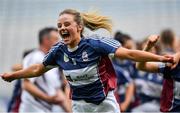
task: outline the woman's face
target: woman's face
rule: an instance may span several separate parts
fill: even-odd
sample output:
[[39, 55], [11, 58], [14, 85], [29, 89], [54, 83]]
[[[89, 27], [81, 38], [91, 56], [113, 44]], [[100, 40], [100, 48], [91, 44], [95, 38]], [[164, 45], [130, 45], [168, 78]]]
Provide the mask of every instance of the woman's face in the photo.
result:
[[79, 39], [80, 41], [80, 36], [82, 35], [80, 35], [82, 28], [82, 27], [75, 22], [74, 19], [74, 15], [68, 14], [61, 14], [63, 15], [59, 16], [57, 24], [58, 25], [58, 29], [59, 33], [63, 40], [65, 44], [71, 47], [73, 47], [77, 46], [78, 42]]
[[136, 46], [133, 40], [127, 40], [123, 46], [128, 49], [135, 49], [136, 47]]

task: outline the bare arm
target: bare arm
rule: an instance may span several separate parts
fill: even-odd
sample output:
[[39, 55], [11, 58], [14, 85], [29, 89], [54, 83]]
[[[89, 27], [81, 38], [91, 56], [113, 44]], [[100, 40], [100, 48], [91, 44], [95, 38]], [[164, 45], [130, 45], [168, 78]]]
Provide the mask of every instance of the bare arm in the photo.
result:
[[24, 90], [28, 91], [31, 95], [37, 98], [45, 101], [49, 103], [56, 104], [60, 103], [60, 100], [57, 100], [56, 96], [50, 96], [45, 93], [42, 91], [36, 86], [27, 79], [26, 78], [23, 82], [23, 86], [22, 84]]
[[71, 100], [69, 98], [69, 94], [68, 90], [70, 90], [68, 86], [66, 85], [68, 84], [66, 79], [65, 78], [65, 77], [62, 70], [60, 70], [60, 74], [62, 83], [62, 85], [61, 89], [58, 90], [58, 94], [61, 99], [62, 97], [62, 103], [61, 101], [60, 105], [65, 111], [66, 112], [72, 112], [71, 109]]
[[124, 102], [120, 104], [121, 111], [126, 111], [126, 110], [131, 102], [132, 98], [134, 94], [134, 83], [132, 83], [128, 84], [128, 87], [126, 88], [125, 97], [125, 101]]
[[64, 112], [69, 112], [67, 113], [71, 112], [71, 101], [67, 96], [69, 95], [64, 94], [66, 93], [61, 90], [58, 90], [58, 94], [62, 101], [61, 102], [59, 105], [66, 111]]
[[[158, 68], [158, 64], [157, 63], [149, 62], [137, 62], [136, 64], [136, 68], [143, 71], [152, 72], [158, 72], [159, 71]], [[151, 35], [153, 36], [150, 36], [148, 41], [144, 48], [142, 49], [145, 51], [150, 51], [153, 46], [154, 46], [157, 41], [158, 41], [159, 37], [155, 35]]]
[[128, 59], [139, 62], [146, 62], [150, 61], [163, 62], [171, 62], [171, 59], [166, 57], [153, 54], [148, 52], [137, 50], [131, 50], [121, 47], [117, 49], [115, 53], [115, 56], [121, 59]]
[[158, 64], [157, 63], [149, 62], [136, 62], [136, 68], [143, 71], [155, 73], [159, 72]]
[[32, 65], [26, 69], [21, 70], [14, 72], [1, 74], [0, 76], [6, 81], [10, 82], [16, 79], [24, 78], [28, 78], [35, 77], [42, 75], [44, 73], [49, 70], [50, 69], [48, 69], [42, 64], [34, 64]]
[[172, 69], [176, 67], [180, 61], [180, 52], [177, 52], [174, 56], [174, 63], [171, 67]]

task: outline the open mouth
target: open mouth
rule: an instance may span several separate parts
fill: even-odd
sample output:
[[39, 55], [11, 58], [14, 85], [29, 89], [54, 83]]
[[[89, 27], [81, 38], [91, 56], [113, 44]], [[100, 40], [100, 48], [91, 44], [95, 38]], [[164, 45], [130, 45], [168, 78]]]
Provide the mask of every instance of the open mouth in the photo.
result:
[[70, 33], [67, 31], [63, 31], [60, 33], [63, 39], [70, 37]]

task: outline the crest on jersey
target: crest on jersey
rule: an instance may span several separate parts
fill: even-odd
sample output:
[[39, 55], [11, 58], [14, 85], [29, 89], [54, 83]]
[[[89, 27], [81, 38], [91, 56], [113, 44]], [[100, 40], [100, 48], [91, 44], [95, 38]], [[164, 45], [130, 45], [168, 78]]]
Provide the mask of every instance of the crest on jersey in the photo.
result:
[[82, 57], [83, 61], [88, 61], [88, 55], [86, 51], [85, 51], [82, 53]]
[[67, 62], [69, 61], [69, 59], [67, 55], [65, 53], [64, 56], [64, 61]]

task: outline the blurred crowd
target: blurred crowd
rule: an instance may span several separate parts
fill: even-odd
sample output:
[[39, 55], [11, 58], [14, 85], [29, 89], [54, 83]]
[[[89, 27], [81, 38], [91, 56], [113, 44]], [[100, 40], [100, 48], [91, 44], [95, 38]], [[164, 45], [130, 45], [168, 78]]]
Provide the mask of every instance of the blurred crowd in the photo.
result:
[[[135, 67], [135, 63], [131, 61], [127, 60], [123, 60], [114, 59], [113, 61], [117, 76], [118, 80], [118, 86], [115, 92], [116, 94], [117, 100], [119, 101], [120, 107], [122, 112], [160, 112], [160, 101], [163, 81], [163, 76], [157, 73], [150, 73], [141, 71], [136, 69]], [[180, 51], [180, 42], [179, 38], [177, 38], [174, 32], [170, 29], [165, 29], [159, 34], [160, 38], [160, 39], [153, 49], [150, 52], [161, 55], [169, 54], [173, 54], [179, 51]], [[147, 42], [147, 38], [140, 42], [135, 42], [132, 37], [128, 34], [123, 33], [118, 31], [115, 35], [114, 38], [120, 42], [121, 42], [122, 46], [128, 49], [137, 49], [142, 50], [146, 44]]]

